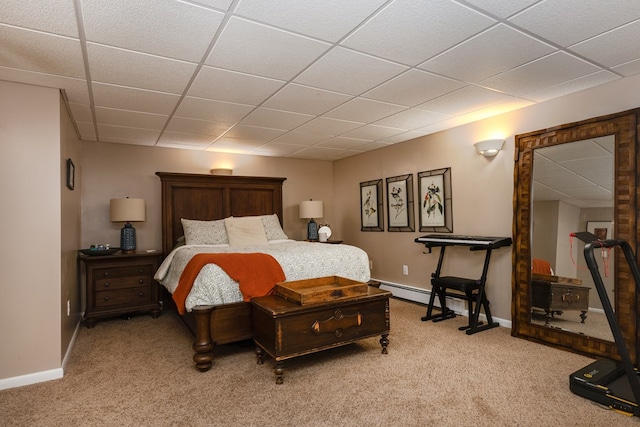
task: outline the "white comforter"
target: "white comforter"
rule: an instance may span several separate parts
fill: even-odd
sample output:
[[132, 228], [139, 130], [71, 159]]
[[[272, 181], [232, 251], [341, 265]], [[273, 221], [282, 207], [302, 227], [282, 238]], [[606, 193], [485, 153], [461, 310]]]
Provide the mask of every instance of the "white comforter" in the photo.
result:
[[[367, 254], [360, 248], [343, 244], [326, 244], [285, 240], [272, 241], [267, 245], [240, 247], [230, 247], [226, 245], [186, 245], [177, 248], [170, 253], [158, 269], [154, 278], [172, 293], [177, 287], [181, 273], [188, 262], [196, 253], [228, 253], [232, 252], [251, 253], [259, 252], [271, 255], [279, 262], [288, 281], [336, 275], [365, 283], [370, 279], [369, 262]], [[214, 305], [243, 301], [238, 283], [234, 281], [216, 264], [207, 264], [201, 271], [195, 281], [191, 291], [186, 300], [187, 311], [198, 305]]]

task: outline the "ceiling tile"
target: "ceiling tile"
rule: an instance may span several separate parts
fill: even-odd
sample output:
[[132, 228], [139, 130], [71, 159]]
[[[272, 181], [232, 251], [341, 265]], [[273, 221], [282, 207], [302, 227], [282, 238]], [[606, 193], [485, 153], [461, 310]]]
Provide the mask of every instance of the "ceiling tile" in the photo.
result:
[[98, 123], [103, 124], [128, 127], [133, 127], [147, 129], [162, 130], [167, 122], [168, 116], [166, 115], [145, 113], [141, 112], [131, 111], [112, 109], [108, 108], [96, 107], [95, 112]]
[[112, 85], [97, 83], [93, 83], [93, 89], [94, 99], [96, 107], [104, 107], [118, 109], [160, 114], [170, 114], [173, 110], [179, 99], [177, 95]]
[[230, 138], [226, 136], [216, 141], [205, 150], [208, 151], [215, 151], [235, 153], [243, 153], [248, 154], [261, 147], [266, 143], [263, 141], [259, 141], [242, 138], [243, 139], [238, 139]]
[[224, 135], [224, 139], [231, 138], [239, 140], [246, 140], [267, 142], [285, 133], [285, 130], [243, 125], [235, 125], [229, 132]]
[[466, 86], [466, 87], [419, 105], [415, 108], [451, 115], [459, 115], [513, 99], [513, 97], [505, 94], [480, 87], [474, 86]]
[[363, 123], [372, 122], [399, 112], [405, 110], [406, 107], [358, 97], [325, 114], [325, 117], [347, 120]]
[[97, 139], [93, 122], [82, 122], [76, 121], [76, 125], [80, 134], [81, 139], [84, 141], [97, 141]]
[[439, 74], [449, 76], [470, 83], [477, 82], [497, 74], [504, 72], [555, 51], [551, 46], [536, 40], [531, 37], [504, 25], [500, 24], [419, 65], [419, 68]]
[[259, 107], [242, 120], [242, 124], [245, 125], [268, 127], [279, 129], [291, 130], [306, 122], [310, 121], [314, 116], [278, 110]]
[[222, 135], [230, 129], [231, 125], [227, 123], [216, 122], [178, 117], [173, 117], [167, 126], [167, 131], [182, 133], [192, 133], [200, 135], [209, 135], [211, 140]]
[[410, 107], [414, 106], [460, 88], [465, 84], [451, 79], [442, 77], [423, 71], [412, 69], [373, 89], [363, 94], [363, 97]]
[[634, 60], [616, 67], [612, 67], [611, 70], [625, 77], [634, 75], [640, 73], [640, 60]]
[[[448, 0], [396, 0], [387, 6], [373, 18], [347, 38], [342, 45], [377, 56], [404, 64], [414, 66], [462, 41], [494, 24], [495, 20], [452, 1]], [[464, 22], [464, 25], [451, 25], [455, 22]]]
[[[612, 67], [640, 58], [640, 45], [637, 43], [640, 38], [640, 20], [634, 22], [570, 47], [570, 50], [584, 57], [587, 57], [596, 62], [607, 67]], [[616, 46], [624, 46], [624, 49], [617, 49]], [[640, 9], [640, 1], [638, 5]]]
[[614, 73], [607, 71], [600, 71], [598, 72], [552, 86], [533, 92], [526, 94], [526, 98], [539, 102], [551, 99], [555, 97], [583, 90], [621, 78]]
[[15, 26], [42, 31], [50, 33], [78, 38], [78, 31], [76, 23], [74, 6], [72, 1], [54, 1], [44, 2], [41, 0], [3, 0], [0, 4], [0, 23], [5, 22]]
[[220, 9], [224, 11], [228, 10], [231, 5], [233, 1], [234, 0], [191, 0], [188, 2], [201, 5], [214, 8]]
[[292, 145], [300, 145], [307, 146], [314, 145], [331, 137], [324, 135], [319, 135], [311, 133], [303, 132], [292, 131], [278, 137], [271, 141], [271, 143], [278, 143]]
[[55, 88], [60, 88], [64, 90], [70, 102], [89, 105], [90, 100], [87, 82], [83, 79], [70, 78], [49, 74], [27, 71], [0, 66], [0, 79], [3, 80]]
[[333, 148], [344, 149], [355, 149], [355, 148], [372, 142], [371, 140], [350, 138], [339, 136], [327, 140], [314, 146], [316, 147]]
[[295, 130], [302, 132], [307, 132], [318, 135], [332, 136], [336, 136], [357, 128], [362, 126], [365, 123], [360, 123], [349, 121], [333, 119], [325, 117], [319, 117], [300, 126]]
[[640, 17], [640, 2], [633, 0], [617, 0], [612, 2], [599, 0], [565, 0], [561, 1], [541, 1], [532, 7], [509, 19], [509, 21], [558, 45], [566, 47], [607, 31], [618, 26], [635, 20]]
[[281, 144], [272, 142], [270, 142], [253, 150], [252, 154], [258, 155], [271, 156], [286, 157], [299, 151], [303, 148], [298, 145]]
[[345, 102], [353, 98], [352, 96], [295, 84], [288, 84], [264, 103], [264, 106], [280, 110], [297, 112], [307, 114], [320, 115]]
[[191, 133], [185, 133], [165, 131], [160, 138], [156, 146], [171, 148], [180, 148], [204, 150], [213, 143], [213, 139], [210, 135], [206, 135]]
[[356, 52], [341, 48], [335, 48], [295, 79], [295, 82], [315, 87], [354, 95], [358, 95], [387, 80], [399, 74], [408, 68]]
[[390, 137], [401, 134], [404, 134], [408, 130], [397, 128], [388, 127], [373, 125], [366, 125], [352, 131], [346, 133], [342, 135], [343, 137], [360, 139], [372, 141], [379, 140], [383, 140]]
[[89, 41], [147, 53], [200, 63], [224, 17], [222, 13], [183, 2], [167, 0], [138, 0], [134, 2], [127, 0], [81, 0], [81, 4], [86, 36]]
[[89, 123], [93, 122], [93, 115], [90, 106], [85, 104], [78, 104], [69, 102], [69, 106], [73, 116], [73, 120], [81, 122], [89, 122]]
[[517, 95], [522, 95], [584, 76], [592, 73], [598, 71], [598, 68], [586, 62], [563, 52], [558, 52], [545, 57], [522, 66], [510, 71], [493, 77], [480, 82], [481, 85], [489, 88]]
[[374, 124], [381, 126], [400, 128], [411, 130], [444, 120], [449, 117], [438, 113], [430, 112], [418, 109], [412, 108], [383, 119], [377, 121]]
[[539, 1], [540, 0], [467, 0], [467, 2], [485, 11], [502, 18], [506, 18], [522, 10]]
[[283, 86], [284, 82], [277, 80], [209, 67], [203, 67], [198, 74], [188, 93], [190, 96], [257, 106]]
[[204, 99], [191, 97], [185, 97], [181, 102], [175, 113], [176, 116], [188, 117], [197, 119], [214, 121], [228, 123], [236, 123], [239, 121], [255, 108], [254, 106], [218, 101]]
[[161, 132], [154, 130], [125, 127], [108, 125], [98, 124], [98, 137], [101, 142], [108, 142], [150, 146], [155, 144]]
[[389, 137], [385, 138], [380, 141], [381, 142], [389, 144], [393, 144], [417, 138], [425, 135], [425, 133], [414, 131], [410, 131], [404, 133]]
[[0, 66], [76, 78], [85, 78], [84, 64], [82, 58], [81, 46], [78, 40], [62, 36], [48, 35], [38, 32], [20, 29], [0, 24]]
[[285, 80], [289, 80], [299, 73], [316, 59], [320, 55], [332, 46], [327, 43], [319, 41], [237, 18], [231, 18], [207, 59], [207, 65], [268, 77]]
[[285, 29], [332, 42], [336, 42], [347, 34], [388, 0], [351, 0], [347, 2], [343, 0], [301, 1], [272, 0], [268, 1], [260, 0], [242, 0], [235, 10], [237, 14]]
[[[91, 64], [91, 77], [93, 81], [179, 94], [182, 92], [196, 70], [196, 65], [194, 64], [126, 50], [88, 43], [87, 49], [89, 60]], [[127, 64], [126, 68], [121, 66], [121, 64]]]

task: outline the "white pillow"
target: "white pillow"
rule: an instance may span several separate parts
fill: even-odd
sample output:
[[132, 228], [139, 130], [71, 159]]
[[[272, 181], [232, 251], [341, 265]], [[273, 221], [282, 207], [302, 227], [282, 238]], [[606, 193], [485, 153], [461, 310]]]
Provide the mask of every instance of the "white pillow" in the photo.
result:
[[209, 221], [191, 220], [182, 218], [181, 221], [183, 227], [185, 239], [185, 243], [188, 245], [195, 245], [199, 244], [204, 245], [228, 244], [229, 242], [224, 219]]
[[268, 243], [263, 224], [260, 217], [256, 216], [252, 217], [242, 217], [228, 218], [224, 219], [230, 246], [233, 247], [237, 247], [259, 245], [266, 245]]
[[284, 232], [280, 224], [277, 214], [273, 214], [271, 215], [264, 215], [260, 216], [263, 225], [267, 240], [269, 241], [274, 240], [285, 240], [289, 238]]

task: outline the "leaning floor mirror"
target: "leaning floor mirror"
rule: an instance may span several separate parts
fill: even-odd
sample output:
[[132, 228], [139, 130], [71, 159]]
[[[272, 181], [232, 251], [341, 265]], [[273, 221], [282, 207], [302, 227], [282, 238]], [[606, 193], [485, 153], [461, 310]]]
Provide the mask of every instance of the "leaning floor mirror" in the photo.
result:
[[[638, 231], [637, 227], [638, 201], [636, 190], [637, 169], [636, 150], [636, 126], [639, 109], [515, 136], [516, 162], [514, 174], [514, 258], [512, 308], [512, 335], [585, 354], [600, 357], [618, 358], [615, 344], [590, 272], [584, 260], [584, 243], [571, 235], [576, 232], [588, 231], [602, 238], [627, 240], [637, 255]], [[633, 360], [637, 360], [637, 333], [636, 320], [638, 295], [622, 252], [598, 250], [599, 270]]]

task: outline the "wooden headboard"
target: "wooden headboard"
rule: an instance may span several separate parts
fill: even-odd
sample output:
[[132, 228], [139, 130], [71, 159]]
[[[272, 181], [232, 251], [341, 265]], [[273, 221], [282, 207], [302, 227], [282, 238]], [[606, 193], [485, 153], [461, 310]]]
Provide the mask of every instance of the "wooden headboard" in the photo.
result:
[[162, 228], [163, 253], [167, 254], [173, 249], [179, 237], [184, 235], [180, 218], [200, 220], [214, 220], [221, 219], [231, 216], [243, 216], [277, 214], [282, 226], [283, 218], [283, 207], [282, 188], [285, 178], [266, 177], [224, 176], [155, 172], [161, 178]]

